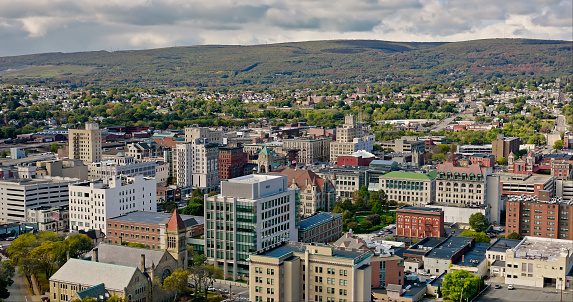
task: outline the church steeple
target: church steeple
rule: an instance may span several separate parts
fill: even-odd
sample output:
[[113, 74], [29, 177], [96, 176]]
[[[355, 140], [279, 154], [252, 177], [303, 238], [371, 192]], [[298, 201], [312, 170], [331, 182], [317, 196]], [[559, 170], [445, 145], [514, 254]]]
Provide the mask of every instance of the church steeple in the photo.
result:
[[187, 248], [186, 227], [184, 222], [181, 217], [175, 209], [166, 226], [166, 244], [165, 242], [166, 250], [178, 261], [178, 267], [186, 269], [187, 267]]

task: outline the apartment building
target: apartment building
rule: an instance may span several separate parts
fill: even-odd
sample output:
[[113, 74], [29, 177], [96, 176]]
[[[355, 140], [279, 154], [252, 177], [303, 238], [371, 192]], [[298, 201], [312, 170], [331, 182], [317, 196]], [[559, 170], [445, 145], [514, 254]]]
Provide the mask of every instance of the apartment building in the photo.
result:
[[442, 237], [445, 235], [444, 228], [444, 213], [442, 210], [434, 208], [403, 206], [396, 210], [396, 235], [399, 237], [414, 238], [437, 237]]
[[502, 134], [498, 134], [496, 139], [492, 141], [492, 154], [495, 156], [496, 160], [500, 159], [501, 157], [508, 158], [510, 153], [519, 151], [519, 147], [522, 143], [521, 138], [515, 137], [506, 137]]
[[126, 157], [114, 157], [113, 159], [100, 162], [92, 163], [88, 165], [88, 179], [91, 180], [101, 179], [105, 181], [108, 179], [121, 175], [129, 176], [140, 175], [147, 177], [155, 177], [156, 173], [156, 161], [136, 162], [133, 157], [128, 156]]
[[186, 127], [185, 130], [185, 142], [193, 142], [199, 139], [207, 140], [209, 144], [215, 144], [220, 145], [223, 143], [222, 136], [222, 132], [217, 130], [212, 130], [208, 128], [204, 127]]
[[406, 203], [413, 205], [418, 205], [431, 203], [435, 202], [436, 190], [436, 181], [437, 173], [434, 171], [426, 174], [422, 173], [393, 171], [379, 176], [379, 189], [383, 190], [388, 195], [388, 199]]
[[326, 243], [337, 240], [342, 233], [342, 214], [336, 213], [330, 213], [324, 212], [322, 213], [317, 213], [301, 220], [298, 232], [299, 238], [299, 242], [312, 243], [312, 242], [321, 243]]
[[69, 147], [69, 158], [82, 160], [86, 163], [99, 162], [102, 160], [102, 154], [101, 131], [97, 123], [85, 123], [85, 129], [70, 129], [68, 133]]
[[71, 229], [76, 230], [100, 230], [107, 234], [107, 219], [118, 216], [122, 214], [134, 211], [156, 211], [157, 207], [156, 188], [155, 179], [137, 175], [132, 177], [120, 176], [110, 179], [107, 183], [101, 180], [82, 182], [70, 185], [69, 190], [70, 222]]
[[282, 241], [296, 241], [298, 237], [298, 226], [297, 207], [299, 202], [296, 189], [288, 188], [288, 177], [281, 175], [271, 175], [253, 174], [227, 180], [221, 181], [221, 194], [205, 198], [205, 252], [208, 262], [223, 269], [225, 276], [231, 277], [235, 280], [240, 276], [249, 277], [249, 267], [248, 258], [250, 254], [262, 250]]
[[29, 178], [25, 179], [10, 179], [0, 180], [0, 223], [26, 222], [27, 218], [27, 209], [41, 207], [55, 207], [68, 205], [69, 198], [68, 189], [69, 184], [77, 181], [77, 179], [57, 178]]
[[360, 302], [371, 301], [371, 268], [370, 263], [371, 255], [369, 251], [333, 247], [325, 244], [306, 244], [294, 242], [278, 244], [263, 251], [250, 255], [250, 270], [249, 297], [250, 301], [308, 301], [333, 301], [348, 302], [353, 301]]
[[219, 156], [218, 145], [209, 143], [207, 139], [197, 139], [197, 140], [176, 145], [174, 152], [174, 175], [179, 186], [184, 188], [188, 187], [201, 189], [205, 192], [215, 191], [219, 183]]
[[567, 274], [572, 269], [573, 263], [573, 241], [569, 240], [531, 237], [527, 236], [518, 245], [513, 248], [506, 250], [505, 283], [530, 287], [559, 289], [564, 290], [572, 286], [567, 280]]
[[219, 147], [218, 161], [219, 165], [219, 180], [223, 180], [238, 177], [245, 175], [245, 167], [247, 163], [247, 153], [243, 152], [243, 148], [239, 146], [236, 147], [226, 146], [224, 147]]
[[347, 115], [345, 118], [345, 123], [337, 127], [336, 134], [336, 140], [330, 144], [330, 162], [336, 163], [339, 156], [350, 155], [360, 150], [368, 152], [372, 151], [375, 139], [374, 134], [364, 134], [364, 126], [362, 122], [357, 122], [354, 115]]
[[542, 201], [534, 197], [524, 196], [514, 196], [506, 201], [506, 235], [515, 232], [523, 236], [552, 238], [573, 240], [573, 202], [569, 201], [556, 201], [548, 202]]
[[[143, 211], [135, 211], [107, 219], [107, 228], [106, 241], [110, 244], [120, 244], [123, 242], [130, 242], [143, 244], [152, 249], [166, 249], [166, 237], [167, 225], [173, 215], [174, 214]], [[185, 224], [186, 232], [186, 238], [190, 238], [204, 234], [204, 218], [200, 216], [178, 215]]]
[[480, 206], [486, 204], [486, 177], [491, 174], [491, 168], [482, 167], [476, 164], [469, 165], [468, 167], [456, 167], [451, 161], [443, 164], [439, 164], [437, 169], [438, 175], [436, 180], [437, 184], [436, 193], [436, 202], [439, 204], [445, 204], [463, 206]]
[[425, 153], [425, 142], [417, 140], [399, 139], [394, 140], [381, 142], [380, 145], [384, 150], [390, 149], [394, 152], [401, 153]]
[[299, 150], [298, 155], [298, 160], [297, 164], [313, 164], [317, 162], [328, 162], [330, 159], [330, 145], [333, 139], [329, 138], [300, 138], [296, 139], [287, 139], [283, 140], [283, 149], [294, 149]]
[[126, 156], [134, 158], [137, 161], [142, 161], [146, 159], [155, 158], [161, 158], [165, 156], [164, 152], [169, 149], [160, 144], [153, 142], [138, 142], [136, 143], [128, 144], [127, 147]]

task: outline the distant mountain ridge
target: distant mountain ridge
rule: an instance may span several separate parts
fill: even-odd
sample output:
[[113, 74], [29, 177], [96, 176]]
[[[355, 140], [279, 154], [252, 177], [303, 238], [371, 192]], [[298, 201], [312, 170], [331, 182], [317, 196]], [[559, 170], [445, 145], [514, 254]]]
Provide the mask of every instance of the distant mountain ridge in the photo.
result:
[[108, 52], [100, 51], [69, 53], [52, 53], [4, 57], [0, 57], [0, 82], [17, 84], [88, 85], [108, 86], [179, 87], [255, 86], [260, 85], [286, 86], [298, 84], [327, 82], [344, 83], [387, 80], [391, 79], [413, 82], [447, 82], [463, 79], [487, 79], [493, 76], [504, 77], [570, 76], [572, 72], [572, 41], [517, 39], [490, 39], [459, 42], [395, 42], [371, 40], [342, 40], [299, 42], [249, 46], [213, 45], [165, 48], [157, 49]]

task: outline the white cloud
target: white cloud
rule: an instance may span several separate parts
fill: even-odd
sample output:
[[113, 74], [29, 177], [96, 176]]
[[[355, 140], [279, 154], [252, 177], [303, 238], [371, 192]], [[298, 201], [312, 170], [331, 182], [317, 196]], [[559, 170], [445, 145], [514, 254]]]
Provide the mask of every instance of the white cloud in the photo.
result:
[[453, 41], [486, 38], [515, 37], [571, 40], [573, 33], [572, 0], [352, 0], [288, 0], [209, 0], [54, 0], [50, 1], [20, 0], [16, 1], [0, 1], [0, 37], [4, 43], [0, 50], [0, 56], [57, 51], [80, 51], [106, 49], [130, 49], [202, 44], [248, 44], [331, 39], [373, 39], [403, 41]]

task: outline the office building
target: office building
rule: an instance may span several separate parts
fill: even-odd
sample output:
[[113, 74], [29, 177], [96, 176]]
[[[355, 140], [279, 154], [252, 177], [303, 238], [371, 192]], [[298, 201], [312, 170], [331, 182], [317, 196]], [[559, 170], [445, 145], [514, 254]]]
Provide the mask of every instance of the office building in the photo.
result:
[[497, 160], [503, 157], [507, 159], [510, 153], [519, 151], [519, 147], [522, 143], [521, 138], [515, 137], [506, 137], [502, 134], [498, 134], [496, 139], [492, 141], [492, 153]]
[[371, 301], [371, 268], [370, 263], [371, 255], [369, 251], [338, 248], [323, 244], [306, 244], [295, 242], [289, 242], [273, 246], [269, 249], [250, 256], [250, 272], [249, 295], [250, 301], [339, 301], [343, 302], [360, 301]]
[[437, 169], [438, 175], [436, 180], [437, 184], [436, 195], [436, 201], [439, 204], [454, 205], [469, 207], [474, 206], [480, 206], [486, 204], [486, 177], [491, 174], [491, 168], [487, 168], [474, 164], [467, 167], [457, 167], [451, 161], [443, 164], [439, 164]]
[[97, 123], [85, 123], [85, 129], [70, 129], [68, 137], [69, 143], [69, 158], [82, 160], [86, 163], [99, 162], [102, 160], [102, 154], [101, 131]]
[[319, 243], [328, 243], [337, 240], [342, 233], [342, 214], [338, 213], [330, 213], [324, 212], [322, 213], [317, 213], [301, 220], [298, 232], [299, 238], [299, 242], [310, 243], [314, 242]]
[[417, 140], [399, 139], [394, 140], [381, 142], [380, 145], [383, 150], [393, 150], [390, 152], [405, 153], [425, 153], [425, 142]]
[[156, 173], [156, 161], [136, 162], [134, 158], [129, 156], [127, 157], [114, 157], [113, 159], [95, 163], [88, 164], [88, 180], [94, 180], [101, 179], [105, 181], [109, 179], [114, 178], [120, 175], [131, 176], [138, 175], [142, 175], [146, 177], [155, 177]]
[[234, 281], [240, 276], [249, 277], [249, 265], [248, 260], [249, 254], [257, 252], [283, 241], [298, 241], [298, 229], [297, 207], [299, 202], [296, 189], [288, 188], [288, 176], [255, 174], [221, 181], [221, 194], [205, 198], [205, 252], [208, 262], [223, 269], [225, 276], [232, 277]]
[[357, 122], [354, 115], [347, 115], [345, 118], [345, 123], [337, 127], [336, 134], [336, 140], [330, 144], [330, 162], [336, 163], [339, 156], [350, 155], [360, 150], [368, 152], [372, 151], [375, 139], [374, 134], [364, 134], [364, 127], [362, 122]]
[[330, 145], [333, 139], [329, 138], [299, 138], [295, 139], [287, 139], [283, 140], [283, 149], [294, 149], [299, 150], [298, 155], [298, 160], [297, 164], [313, 164], [317, 162], [328, 162], [330, 159]]
[[185, 188], [189, 187], [195, 189], [200, 189], [206, 193], [214, 191], [218, 188], [219, 180], [219, 174], [218, 145], [209, 143], [206, 139], [197, 139], [196, 141], [177, 144], [174, 151], [174, 176], [176, 177], [178, 186]]
[[552, 238], [555, 239], [564, 239], [573, 240], [573, 202], [569, 201], [558, 201], [544, 202], [534, 197], [524, 196], [516, 196], [509, 198], [506, 202], [506, 234], [508, 235], [515, 232], [523, 236]]
[[407, 206], [402, 206], [396, 210], [396, 236], [400, 237], [413, 238], [438, 237], [442, 237], [445, 235], [444, 228], [444, 213], [441, 209]]
[[500, 185], [502, 189], [501, 194], [504, 196], [521, 196], [519, 195], [533, 196], [541, 200], [548, 201], [555, 196], [555, 179], [552, 175], [532, 174], [522, 174], [500, 173], [496, 174], [500, 179]]
[[413, 205], [418, 205], [427, 204], [435, 202], [436, 190], [436, 181], [437, 173], [434, 171], [426, 174], [413, 172], [403, 172], [393, 171], [379, 176], [379, 189], [384, 191], [388, 195], [388, 199], [406, 203]]
[[0, 223], [26, 222], [27, 209], [41, 207], [55, 207], [68, 205], [69, 198], [68, 189], [69, 184], [77, 181], [77, 179], [53, 178], [29, 178], [27, 179], [10, 179], [0, 180]]
[[222, 132], [217, 130], [212, 130], [208, 128], [204, 127], [189, 127], [185, 129], [185, 142], [193, 142], [199, 139], [207, 140], [208, 144], [215, 144], [220, 145], [223, 143], [222, 138]]
[[98, 230], [107, 233], [107, 219], [118, 216], [122, 214], [134, 211], [156, 211], [157, 207], [156, 188], [155, 179], [151, 178], [145, 178], [139, 174], [133, 177], [121, 176], [113, 178], [106, 182], [101, 180], [82, 182], [70, 185], [69, 192], [70, 220], [71, 229], [76, 230]]
[[573, 240], [568, 240], [530, 237], [526, 236], [518, 245], [511, 249], [506, 250], [505, 283], [521, 286], [532, 287], [558, 289], [563, 290], [573, 285], [567, 281], [567, 274], [572, 269], [573, 263]]
[[40, 161], [36, 162], [36, 175], [46, 177], [46, 176], [53, 177], [76, 178], [80, 180], [88, 180], [88, 166], [84, 164], [81, 160], [63, 159], [59, 159], [57, 160], [52, 160]]
[[[165, 213], [141, 211], [135, 211], [107, 219], [107, 228], [106, 241], [110, 244], [120, 244], [123, 242], [130, 242], [143, 244], [152, 249], [166, 249], [166, 228], [173, 214]], [[176, 214], [180, 216], [185, 225], [186, 231], [186, 238], [190, 238], [204, 234], [204, 218], [200, 216], [194, 216], [182, 215]]]
[[164, 146], [160, 144], [153, 142], [138, 142], [127, 145], [127, 150], [125, 154], [127, 157], [131, 157], [138, 161], [142, 161], [148, 159], [161, 158], [165, 157], [165, 152], [169, 149]]
[[245, 175], [245, 167], [247, 164], [247, 153], [243, 152], [243, 148], [239, 146], [236, 147], [227, 146], [223, 147], [219, 147], [218, 162], [219, 160], [219, 180], [223, 180], [228, 179], [239, 177]]

